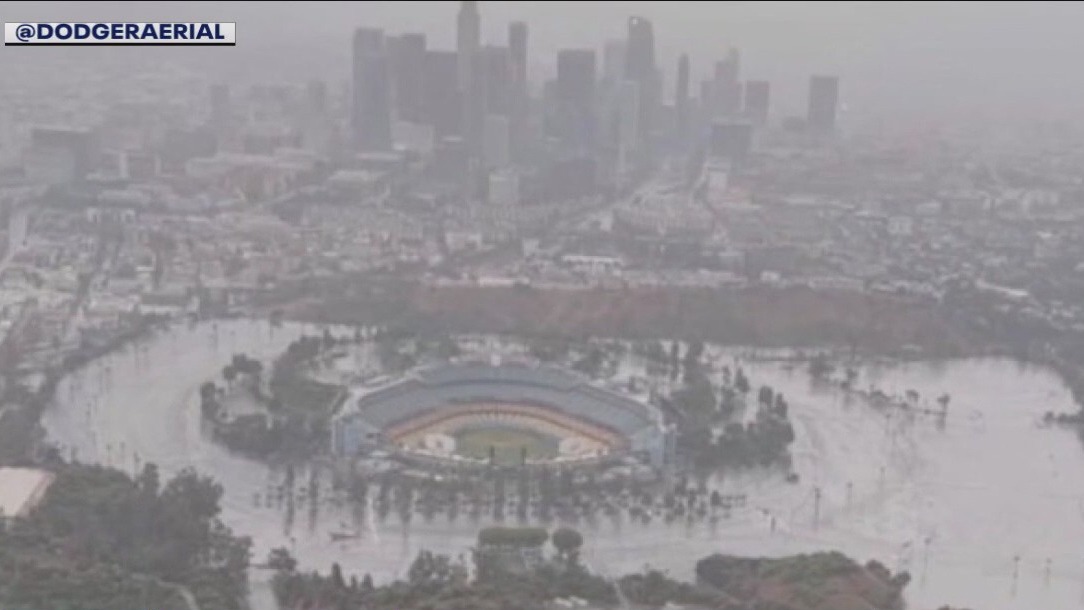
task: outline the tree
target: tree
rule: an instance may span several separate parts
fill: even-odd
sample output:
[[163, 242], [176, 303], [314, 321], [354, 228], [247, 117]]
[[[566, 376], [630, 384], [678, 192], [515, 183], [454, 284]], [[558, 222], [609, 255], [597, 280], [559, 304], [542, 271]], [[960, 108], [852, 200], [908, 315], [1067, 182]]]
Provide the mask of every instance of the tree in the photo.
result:
[[466, 580], [465, 570], [462, 566], [454, 564], [447, 555], [438, 555], [428, 551], [421, 551], [408, 570], [408, 580], [413, 586], [434, 590], [438, 590], [450, 584], [460, 583]]
[[768, 406], [772, 405], [773, 401], [773, 393], [772, 389], [768, 386], [762, 386], [759, 391], [758, 396], [758, 403], [761, 405]]
[[583, 536], [576, 530], [569, 528], [559, 528], [553, 534], [551, 538], [551, 542], [557, 550], [561, 560], [570, 565], [575, 564], [578, 559], [578, 553], [583, 543]]
[[159, 491], [159, 486], [160, 482], [158, 469], [156, 465], [152, 463], [147, 463], [144, 467], [142, 473], [137, 481], [137, 485], [143, 493], [153, 498], [157, 498]]
[[945, 393], [938, 397], [938, 402], [941, 407], [943, 411], [947, 411], [949, 402], [950, 402], [951, 398], [949, 394]]
[[775, 405], [773, 411], [776, 416], [785, 420], [788, 416], [788, 405], [782, 393], [777, 393], [775, 396]]
[[201, 400], [201, 404], [208, 404], [216, 398], [217, 388], [213, 382], [208, 381], [202, 384], [199, 391]]
[[235, 379], [237, 375], [237, 371], [235, 367], [231, 364], [225, 366], [222, 371], [223, 377], [227, 383], [227, 384], [232, 385], [232, 383]]
[[673, 394], [673, 402], [688, 415], [705, 415], [713, 412], [716, 406], [716, 398], [710, 380], [705, 376], [699, 375], [683, 388]]
[[695, 368], [699, 366], [704, 350], [704, 342], [698, 339], [692, 341], [689, 345], [683, 360], [683, 365], [687, 368]]
[[735, 389], [729, 386], [722, 386], [720, 393], [719, 410], [721, 415], [727, 419], [731, 417], [737, 408], [737, 394]]
[[737, 391], [742, 394], [747, 394], [750, 389], [750, 384], [743, 371], [739, 366], [735, 371], [734, 386]]

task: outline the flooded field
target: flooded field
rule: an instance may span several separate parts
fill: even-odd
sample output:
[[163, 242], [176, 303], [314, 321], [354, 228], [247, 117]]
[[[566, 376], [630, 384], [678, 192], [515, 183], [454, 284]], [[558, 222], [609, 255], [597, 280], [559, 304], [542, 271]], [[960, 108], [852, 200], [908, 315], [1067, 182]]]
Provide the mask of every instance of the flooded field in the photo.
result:
[[[610, 517], [575, 524], [586, 535], [585, 560], [597, 571], [614, 575], [651, 565], [687, 579], [697, 559], [714, 552], [748, 555], [781, 555], [835, 548], [859, 560], [877, 559], [894, 569], [909, 569], [913, 578], [907, 590], [911, 608], [927, 609], [949, 604], [987, 610], [1084, 609], [1084, 449], [1072, 433], [1039, 427], [1043, 412], [1075, 410], [1067, 390], [1053, 374], [1006, 360], [974, 359], [943, 363], [874, 365], [859, 370], [858, 389], [874, 386], [894, 395], [913, 389], [927, 402], [944, 393], [951, 394], [950, 412], [943, 426], [934, 417], [876, 410], [835, 386], [812, 381], [804, 366], [792, 367], [782, 362], [742, 362], [754, 388], [766, 384], [786, 394], [797, 437], [793, 448], [798, 484], [785, 483], [779, 474], [749, 473], [717, 479], [710, 484], [726, 493], [747, 494], [748, 503], [717, 524], [654, 521], [650, 526]], [[296, 502], [293, 511], [266, 501], [267, 490], [284, 479], [281, 471], [229, 453], [209, 441], [199, 419], [198, 388], [205, 380], [220, 380], [222, 367], [235, 352], [267, 359], [309, 328], [294, 324], [272, 329], [266, 322], [241, 320], [176, 327], [92, 364], [64, 380], [43, 420], [51, 439], [81, 461], [99, 462], [131, 471], [151, 460], [167, 475], [189, 465], [218, 479], [225, 487], [224, 519], [235, 531], [253, 537], [257, 562], [276, 545], [291, 548], [305, 567], [326, 570], [337, 560], [347, 574], [371, 573], [380, 580], [402, 575], [419, 549], [467, 556], [478, 529], [488, 522], [439, 515], [429, 522], [416, 516], [405, 524], [394, 514], [381, 521], [369, 511], [361, 521], [361, 537], [333, 542], [331, 533], [354, 527], [355, 511], [341, 502]]]

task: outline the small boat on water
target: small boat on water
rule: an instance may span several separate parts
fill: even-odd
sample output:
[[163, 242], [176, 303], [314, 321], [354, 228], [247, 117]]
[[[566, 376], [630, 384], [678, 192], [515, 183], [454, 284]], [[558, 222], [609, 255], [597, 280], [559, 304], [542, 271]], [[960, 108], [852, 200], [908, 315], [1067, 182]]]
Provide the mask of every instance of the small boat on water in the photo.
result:
[[340, 541], [356, 539], [360, 538], [361, 536], [360, 532], [331, 532], [330, 535], [332, 541]]

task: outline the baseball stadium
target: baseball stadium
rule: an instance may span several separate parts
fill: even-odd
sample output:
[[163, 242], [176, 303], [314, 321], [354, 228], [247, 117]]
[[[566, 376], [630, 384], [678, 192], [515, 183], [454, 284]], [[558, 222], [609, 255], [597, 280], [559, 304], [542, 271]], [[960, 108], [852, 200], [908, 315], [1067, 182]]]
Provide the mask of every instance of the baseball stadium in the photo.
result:
[[379, 387], [357, 390], [332, 424], [333, 449], [338, 456], [356, 456], [375, 449], [389, 450], [404, 456], [450, 464], [514, 466], [523, 465], [591, 463], [632, 457], [645, 465], [662, 466], [666, 453], [666, 435], [661, 412], [651, 405], [595, 385], [576, 373], [544, 365], [458, 363], [420, 369]]

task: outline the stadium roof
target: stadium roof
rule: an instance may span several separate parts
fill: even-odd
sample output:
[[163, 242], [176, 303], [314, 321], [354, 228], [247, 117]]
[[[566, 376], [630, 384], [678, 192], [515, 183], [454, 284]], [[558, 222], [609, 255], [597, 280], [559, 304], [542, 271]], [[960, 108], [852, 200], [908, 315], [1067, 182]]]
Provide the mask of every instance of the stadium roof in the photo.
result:
[[445, 405], [484, 401], [544, 405], [583, 419], [597, 423], [627, 435], [657, 424], [661, 416], [654, 407], [595, 386], [581, 376], [555, 367], [514, 364], [494, 365], [474, 363], [464, 363], [419, 370], [397, 382], [361, 396], [343, 417], [359, 417], [373, 426], [383, 428], [429, 412]]

